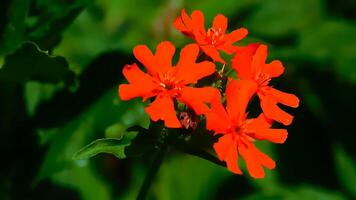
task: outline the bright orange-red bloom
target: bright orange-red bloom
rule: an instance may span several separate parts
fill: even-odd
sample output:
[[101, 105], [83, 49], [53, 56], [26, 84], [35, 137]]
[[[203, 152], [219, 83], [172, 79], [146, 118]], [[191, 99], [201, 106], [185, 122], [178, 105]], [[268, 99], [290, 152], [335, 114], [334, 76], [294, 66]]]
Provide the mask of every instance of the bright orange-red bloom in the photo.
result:
[[204, 52], [204, 53], [210, 57], [215, 61], [223, 63], [226, 62], [222, 59], [218, 50], [222, 51], [229, 54], [233, 53], [237, 49], [233, 44], [238, 41], [244, 38], [248, 33], [247, 29], [243, 28], [240, 28], [229, 33], [225, 33], [227, 28], [228, 22], [227, 18], [223, 15], [219, 14], [214, 18], [212, 27], [206, 31], [204, 24], [204, 16], [202, 12], [198, 10], [193, 11], [190, 18], [184, 9], [183, 9], [180, 16], [174, 21], [174, 26], [181, 32], [195, 40], [200, 47]]
[[134, 54], [138, 61], [142, 63], [147, 70], [147, 73], [142, 72], [136, 64], [126, 65], [122, 72], [130, 84], [121, 84], [119, 87], [119, 95], [122, 100], [129, 100], [137, 97], [141, 97], [145, 100], [152, 97], [157, 97], [145, 110], [153, 121], [164, 120], [166, 126], [172, 128], [182, 127], [176, 115], [173, 98], [175, 98], [184, 103], [195, 111], [199, 115], [206, 112], [209, 109], [206, 103], [210, 102], [212, 98], [219, 96], [219, 91], [211, 87], [197, 88], [190, 87], [186, 85], [195, 83], [200, 79], [215, 72], [215, 66], [212, 62], [206, 61], [198, 63], [195, 62], [199, 53], [199, 47], [195, 44], [186, 45], [181, 51], [179, 60], [176, 66], [172, 68], [172, 61], [175, 51], [175, 46], [171, 43], [166, 41], [161, 43], [157, 46], [155, 54], [152, 53], [146, 45], [139, 45], [134, 48]]
[[236, 53], [232, 61], [232, 66], [237, 72], [239, 79], [244, 80], [253, 80], [256, 90], [258, 96], [260, 100], [260, 104], [264, 114], [270, 119], [272, 119], [284, 124], [285, 125], [290, 125], [293, 119], [293, 116], [284, 111], [277, 106], [277, 103], [296, 108], [299, 104], [299, 99], [295, 95], [287, 93], [282, 92], [268, 85], [271, 79], [280, 76], [284, 72], [284, 68], [281, 62], [277, 60], [275, 60], [270, 63], [266, 64], [267, 52], [267, 45], [257, 45], [253, 44], [248, 46], [244, 48], [240, 48]]
[[270, 169], [275, 168], [275, 162], [268, 156], [257, 149], [253, 142], [256, 140], [267, 140], [276, 143], [284, 143], [287, 137], [287, 131], [284, 129], [272, 129], [270, 128], [272, 121], [267, 119], [263, 114], [254, 119], [246, 119], [246, 115], [245, 111], [250, 98], [254, 95], [254, 91], [257, 86], [250, 80], [230, 80], [226, 90], [226, 98], [227, 104], [225, 110], [220, 101], [213, 102], [211, 111], [206, 113], [207, 123], [207, 129], [214, 130], [216, 134], [223, 134], [213, 146], [217, 154], [219, 159], [225, 161], [229, 170], [234, 173], [241, 174], [242, 173], [237, 163], [239, 155], [240, 155], [246, 163], [247, 168], [250, 175], [255, 178], [263, 178], [265, 174], [263, 167]]

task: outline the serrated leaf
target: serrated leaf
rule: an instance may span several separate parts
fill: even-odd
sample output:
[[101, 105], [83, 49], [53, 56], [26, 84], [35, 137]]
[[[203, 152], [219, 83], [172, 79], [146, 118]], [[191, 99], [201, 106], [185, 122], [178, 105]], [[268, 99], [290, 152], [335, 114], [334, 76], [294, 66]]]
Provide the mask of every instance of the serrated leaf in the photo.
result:
[[45, 51], [41, 50], [35, 43], [30, 42], [26, 42], [12, 54], [6, 56], [4, 66], [0, 70], [0, 79], [12, 82], [23, 83], [30, 80], [49, 83], [61, 83], [59, 82], [72, 83], [74, 80], [75, 76], [74, 72], [69, 69], [68, 63], [64, 57], [58, 56], [54, 56], [50, 55]]
[[96, 140], [93, 142], [84, 147], [76, 153], [73, 157], [73, 159], [80, 160], [84, 159], [88, 159], [100, 153], [109, 153], [114, 155], [120, 159], [122, 159], [126, 158], [125, 149], [125, 148], [131, 144], [131, 140], [136, 137], [137, 133], [131, 132], [129, 132], [124, 135], [122, 139], [106, 138]]
[[51, 137], [46, 144], [48, 148], [37, 177], [37, 181], [50, 177], [54, 174], [73, 166], [77, 165], [76, 161], [72, 159], [73, 155], [81, 148], [97, 137], [101, 137], [100, 133], [104, 132], [105, 128], [116, 122], [120, 122], [120, 117], [126, 112], [126, 108], [134, 106], [134, 101], [124, 102], [126, 103], [121, 102], [116, 105], [113, 103], [113, 99], [117, 99], [117, 94], [115, 90], [110, 90], [103, 95], [92, 105], [83, 111], [80, 112], [80, 115], [75, 118], [64, 125], [55, 129], [49, 129], [43, 130], [44, 134], [51, 134]]

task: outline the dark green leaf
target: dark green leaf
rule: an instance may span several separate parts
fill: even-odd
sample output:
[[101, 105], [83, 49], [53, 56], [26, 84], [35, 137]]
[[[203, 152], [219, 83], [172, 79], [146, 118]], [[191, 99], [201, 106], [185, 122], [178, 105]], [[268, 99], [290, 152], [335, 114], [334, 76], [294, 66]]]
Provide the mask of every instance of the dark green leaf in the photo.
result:
[[60, 41], [62, 32], [71, 24], [86, 6], [93, 2], [93, 0], [80, 0], [68, 1], [54, 0], [50, 1], [44, 0], [36, 0], [36, 6], [40, 13], [40, 15], [36, 17], [36, 23], [31, 27], [29, 27], [29, 32], [28, 36], [30, 40], [35, 41], [42, 48], [50, 49], [54, 46]]
[[54, 56], [50, 55], [45, 51], [41, 50], [35, 43], [30, 42], [26, 42], [18, 49], [12, 54], [6, 57], [4, 66], [0, 70], [0, 79], [13, 82], [23, 83], [30, 80], [40, 81], [38, 82], [57, 83], [64, 82], [69, 84], [73, 83], [75, 76], [74, 72], [71, 71], [65, 58], [58, 56]]
[[[13, 51], [14, 50], [21, 44], [24, 39], [25, 35], [25, 20], [29, 9], [30, 1], [31, 0], [12, 0], [7, 11], [7, 20], [4, 32], [1, 38], [0, 39], [0, 55], [2, 54], [6, 54]], [[1, 36], [1, 32], [0, 35]]]

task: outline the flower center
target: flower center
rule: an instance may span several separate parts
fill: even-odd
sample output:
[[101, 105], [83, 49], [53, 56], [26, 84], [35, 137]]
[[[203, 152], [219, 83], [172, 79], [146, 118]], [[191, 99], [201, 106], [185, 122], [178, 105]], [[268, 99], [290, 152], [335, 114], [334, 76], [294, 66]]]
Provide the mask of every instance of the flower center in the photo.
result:
[[261, 73], [260, 72], [256, 78], [256, 80], [259, 86], [265, 86], [269, 84], [269, 82], [271, 79], [268, 75]]
[[254, 138], [250, 136], [249, 130], [246, 129], [246, 124], [247, 126], [248, 121], [244, 121], [242, 124], [237, 126], [231, 127], [230, 132], [233, 133], [234, 137], [241, 143], [246, 144], [254, 141]]
[[159, 84], [160, 86], [169, 92], [172, 97], [174, 97], [178, 95], [180, 93], [178, 93], [181, 89], [181, 84], [180, 86], [174, 78], [173, 78], [171, 73], [169, 72], [167, 72], [163, 74], [159, 74], [160, 81]]
[[161, 86], [166, 89], [169, 90], [175, 89], [176, 87], [176, 86], [173, 82], [167, 81], [163, 82], [161, 82], [160, 85]]
[[224, 36], [224, 34], [221, 28], [219, 28], [217, 29], [212, 27], [208, 29], [207, 34], [207, 39], [212, 45], [216, 45], [219, 41], [221, 41]]

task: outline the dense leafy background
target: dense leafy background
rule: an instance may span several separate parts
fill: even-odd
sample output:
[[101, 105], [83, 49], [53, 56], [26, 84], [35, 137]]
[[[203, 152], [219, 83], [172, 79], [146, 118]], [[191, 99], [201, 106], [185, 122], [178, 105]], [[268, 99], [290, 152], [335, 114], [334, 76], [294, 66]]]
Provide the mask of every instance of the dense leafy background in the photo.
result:
[[145, 43], [152, 47], [162, 40], [171, 40], [180, 47], [188, 40], [172, 28], [172, 21], [183, 6], [189, 10], [200, 9], [206, 12], [208, 22], [219, 12], [229, 16], [230, 27], [246, 26], [251, 32], [244, 42], [261, 41], [270, 45], [271, 58], [280, 58], [286, 65], [286, 75], [272, 83], [282, 89], [295, 92], [301, 99], [300, 109], [289, 111], [295, 114], [295, 122], [289, 129], [289, 138], [284, 145], [272, 145], [261, 143], [261, 147], [277, 160], [277, 169], [268, 173], [264, 180], [254, 180], [246, 176], [234, 176], [225, 169], [209, 162], [177, 151], [171, 151], [165, 160], [151, 189], [148, 199], [291, 199], [324, 199], [329, 200], [356, 199], [356, 138], [355, 134], [356, 98], [356, 2], [352, 0], [210, 0], [203, 1], [177, 0], [2, 0], [0, 7], [0, 170], [0, 199], [80, 199], [87, 200], [134, 199], [142, 182], [150, 161], [150, 156], [137, 155], [132, 158], [121, 160], [110, 154], [101, 154], [89, 160], [72, 160], [73, 155], [85, 145], [98, 138], [121, 138], [124, 130], [133, 125], [148, 126], [148, 119], [143, 110], [144, 105], [139, 101], [121, 102], [117, 96], [117, 84], [123, 81], [121, 70], [124, 64], [133, 62], [131, 51], [135, 45]]

